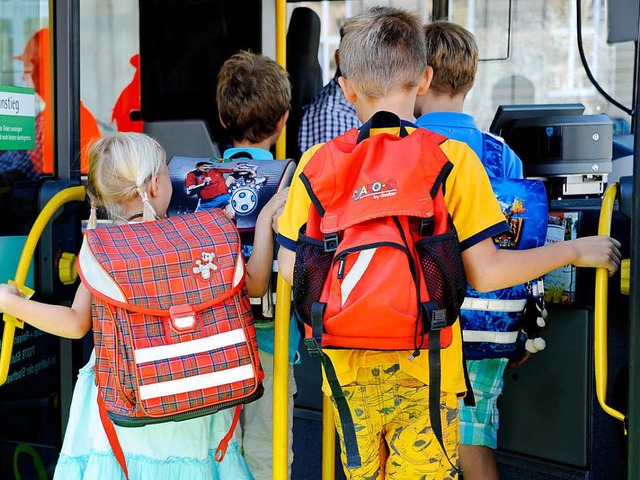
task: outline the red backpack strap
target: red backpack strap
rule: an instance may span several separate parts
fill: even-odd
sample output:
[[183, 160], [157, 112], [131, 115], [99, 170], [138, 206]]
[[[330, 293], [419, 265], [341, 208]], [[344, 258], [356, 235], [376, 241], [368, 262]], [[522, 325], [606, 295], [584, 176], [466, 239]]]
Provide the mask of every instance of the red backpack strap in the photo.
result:
[[97, 400], [100, 418], [100, 419], [114, 455], [120, 466], [125, 476], [126, 480], [129, 480], [128, 471], [124, 454], [116, 433], [114, 424], [108, 416], [105, 404], [99, 392], [98, 391]]
[[220, 442], [216, 450], [214, 459], [218, 462], [222, 461], [226, 453], [228, 446], [229, 442], [233, 436], [234, 432], [239, 421], [242, 406], [239, 403], [235, 408], [234, 416], [229, 430]]

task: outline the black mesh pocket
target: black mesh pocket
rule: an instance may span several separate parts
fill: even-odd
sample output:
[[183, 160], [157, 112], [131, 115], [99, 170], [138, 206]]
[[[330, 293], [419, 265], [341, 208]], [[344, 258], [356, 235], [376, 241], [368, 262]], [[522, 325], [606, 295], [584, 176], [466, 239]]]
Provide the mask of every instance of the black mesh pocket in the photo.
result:
[[311, 308], [313, 303], [319, 301], [333, 258], [333, 252], [325, 252], [323, 242], [300, 234], [296, 249], [296, 258], [293, 276], [293, 288], [292, 295], [294, 308], [298, 319], [311, 326]]
[[416, 247], [427, 288], [431, 301], [435, 301], [439, 308], [445, 308], [447, 312], [447, 325], [453, 324], [459, 315], [460, 309], [465, 297], [467, 282], [462, 262], [457, 234], [453, 228], [449, 233], [426, 238], [416, 243]]

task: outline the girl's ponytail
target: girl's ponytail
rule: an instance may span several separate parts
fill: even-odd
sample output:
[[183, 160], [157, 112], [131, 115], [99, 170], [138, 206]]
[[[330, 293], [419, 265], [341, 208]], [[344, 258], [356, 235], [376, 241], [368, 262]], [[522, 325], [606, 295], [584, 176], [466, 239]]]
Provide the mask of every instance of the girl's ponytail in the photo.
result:
[[87, 225], [87, 229], [93, 229], [97, 227], [97, 208], [94, 202], [92, 201], [91, 200], [90, 214]]
[[142, 221], [152, 221], [157, 219], [156, 213], [153, 207], [149, 201], [148, 195], [146, 191], [144, 191], [142, 187], [138, 187], [138, 191], [140, 195], [143, 205], [143, 214]]

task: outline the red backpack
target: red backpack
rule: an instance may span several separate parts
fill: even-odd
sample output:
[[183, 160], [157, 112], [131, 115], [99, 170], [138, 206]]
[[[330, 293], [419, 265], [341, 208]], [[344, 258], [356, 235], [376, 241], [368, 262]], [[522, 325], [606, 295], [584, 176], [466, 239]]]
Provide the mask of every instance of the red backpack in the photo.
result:
[[[237, 405], [233, 429], [239, 413], [239, 405], [261, 397], [263, 372], [260, 365], [251, 308], [244, 281], [245, 273], [239, 234], [234, 225], [219, 208], [150, 222], [118, 225], [88, 230], [78, 258], [78, 269], [83, 283], [92, 294], [92, 313], [96, 358], [95, 369], [98, 386], [100, 413], [115, 453], [119, 448], [112, 423], [132, 427], [201, 416]], [[221, 460], [228, 440], [227, 436], [215, 454]]]
[[[311, 355], [319, 355], [336, 401], [345, 433], [348, 467], [358, 466], [360, 461], [354, 439], [350, 452], [349, 430], [355, 439], [354, 427], [347, 409], [339, 407], [343, 397], [330, 361], [321, 348], [339, 348], [381, 350], [405, 350], [416, 357], [422, 349], [429, 349], [432, 423], [437, 433], [440, 425], [440, 349], [448, 347], [452, 341], [452, 325], [457, 319], [466, 292], [466, 281], [456, 233], [444, 203], [445, 182], [453, 166], [438, 146], [447, 138], [420, 128], [409, 134], [399, 118], [386, 112], [380, 112], [358, 131], [354, 129], [322, 146], [305, 167], [300, 177], [312, 201], [308, 221], [299, 234], [294, 271], [293, 298], [296, 313], [307, 333], [305, 341]], [[380, 125], [400, 127], [400, 136], [384, 133], [369, 136], [369, 132]]]

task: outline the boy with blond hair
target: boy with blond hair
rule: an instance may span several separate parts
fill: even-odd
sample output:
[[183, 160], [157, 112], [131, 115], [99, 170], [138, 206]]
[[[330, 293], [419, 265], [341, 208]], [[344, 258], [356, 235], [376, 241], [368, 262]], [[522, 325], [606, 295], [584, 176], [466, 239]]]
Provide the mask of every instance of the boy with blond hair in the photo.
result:
[[[455, 478], [457, 474], [458, 421], [457, 397], [466, 391], [462, 359], [460, 327], [457, 321], [452, 328], [451, 344], [438, 355], [440, 388], [430, 392], [430, 352], [418, 349], [374, 350], [353, 348], [323, 349], [325, 372], [324, 393], [332, 397], [342, 449], [342, 460], [347, 478], [431, 479]], [[382, 133], [381, 142], [404, 142], [420, 131], [412, 123], [416, 95], [426, 93], [433, 72], [427, 65], [422, 22], [417, 15], [389, 7], [377, 7], [352, 17], [345, 25], [345, 34], [340, 46], [342, 76], [339, 81], [346, 98], [355, 105], [357, 114], [364, 124], [360, 132], [370, 131], [372, 141]], [[611, 273], [617, 270], [619, 261], [618, 242], [605, 236], [585, 238], [528, 251], [500, 251], [495, 249], [491, 236], [508, 229], [482, 164], [465, 143], [443, 139], [438, 148], [450, 161], [443, 201], [457, 231], [468, 281], [479, 290], [490, 290], [526, 281], [567, 263], [608, 268]], [[314, 146], [301, 157], [283, 214], [279, 219], [279, 271], [287, 281], [292, 282], [300, 229], [310, 217], [310, 209], [318, 208], [306, 189], [307, 167], [318, 154], [336, 153], [347, 148], [344, 142], [353, 136], [346, 135], [322, 145]], [[379, 162], [392, 162], [397, 172], [409, 158], [422, 150], [407, 150], [406, 157], [386, 158]], [[345, 409], [352, 422], [347, 433], [339, 419], [345, 416]], [[430, 409], [434, 396], [439, 416], [433, 424]], [[354, 443], [359, 454], [357, 462], [344, 451], [354, 450]], [[382, 117], [394, 119], [388, 128], [380, 127]], [[398, 194], [402, 196], [402, 185], [394, 185]], [[379, 306], [383, 309], [387, 299], [381, 298]], [[368, 324], [373, 318], [361, 318]], [[374, 128], [368, 122], [373, 116]], [[407, 288], [407, 299], [413, 293]], [[352, 149], [360, 153], [364, 147]], [[424, 150], [435, 148], [431, 143]]]
[[[230, 134], [234, 146], [223, 153], [225, 159], [274, 160], [270, 150], [280, 136], [288, 118], [291, 99], [291, 87], [287, 72], [272, 59], [249, 51], [241, 51], [228, 59], [219, 71], [216, 98], [221, 123]], [[259, 322], [264, 327], [256, 329], [260, 360], [266, 376], [263, 381], [264, 395], [257, 401], [244, 405], [240, 419], [241, 435], [240, 443], [245, 458], [255, 480], [272, 480], [273, 368], [274, 338], [273, 324], [268, 328], [264, 328], [265, 322]], [[293, 370], [300, 336], [293, 320], [290, 327], [288, 407], [289, 423], [289, 470], [293, 461], [292, 436], [293, 414], [293, 395], [297, 392]], [[287, 196], [288, 188], [275, 195]]]
[[[470, 146], [483, 163], [489, 177], [523, 178], [522, 162], [512, 150], [501, 140], [481, 131], [476, 125], [472, 116], [463, 112], [465, 99], [474, 85], [478, 62], [478, 48], [473, 34], [461, 26], [447, 21], [437, 21], [424, 26], [427, 54], [427, 62], [434, 72], [430, 88], [424, 95], [418, 96], [415, 109], [416, 125], [465, 143]], [[461, 313], [466, 363], [476, 402], [475, 406], [459, 405], [460, 433], [460, 464], [465, 473], [465, 480], [498, 480], [499, 474], [493, 451], [497, 446], [497, 436], [499, 421], [497, 401], [503, 387], [503, 375], [509, 360], [506, 356], [499, 356], [492, 352], [482, 352], [478, 343], [470, 343], [465, 333], [467, 329], [474, 330], [466, 321], [468, 310]], [[493, 315], [496, 331], [501, 326], [509, 325], [510, 314], [502, 312]], [[506, 353], [512, 353], [504, 344], [500, 347]], [[469, 290], [467, 295], [474, 295], [473, 291]], [[514, 341], [512, 348], [517, 347]]]

